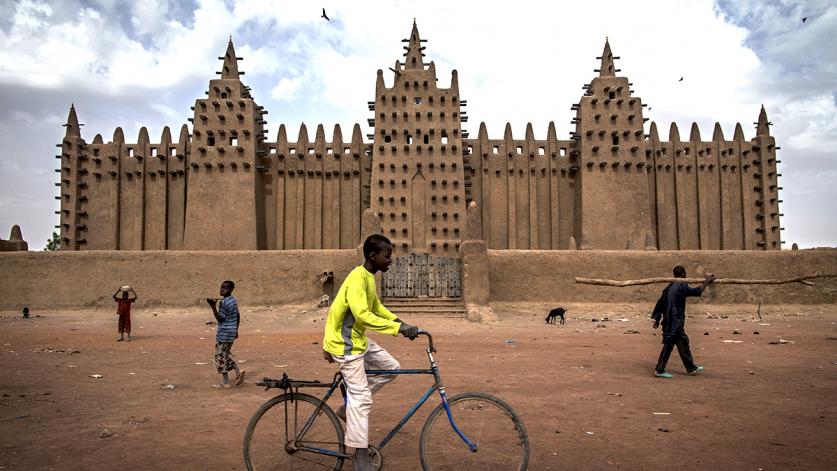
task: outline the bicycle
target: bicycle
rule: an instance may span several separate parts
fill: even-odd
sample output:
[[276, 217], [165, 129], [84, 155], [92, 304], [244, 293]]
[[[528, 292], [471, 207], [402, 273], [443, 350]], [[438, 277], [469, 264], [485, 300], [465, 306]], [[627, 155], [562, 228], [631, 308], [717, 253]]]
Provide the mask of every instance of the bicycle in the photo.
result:
[[[525, 470], [528, 464], [529, 452], [528, 438], [522, 421], [510, 406], [500, 399], [484, 393], [468, 392], [448, 398], [433, 355], [436, 351], [431, 333], [419, 330], [419, 335], [425, 335], [428, 340], [427, 352], [430, 369], [366, 370], [367, 375], [433, 375], [434, 383], [409, 410], [377, 446], [369, 445], [369, 453], [376, 470], [383, 467], [382, 450], [434, 393], [439, 392], [441, 403], [430, 413], [423, 426], [420, 437], [419, 450], [421, 464], [424, 471], [434, 469]], [[335, 413], [326, 403], [339, 387], [345, 399], [345, 387], [342, 376], [338, 371], [331, 382], [290, 380], [284, 372], [280, 380], [265, 378], [256, 384], [269, 389], [276, 388], [284, 391], [262, 405], [254, 414], [248, 424], [244, 438], [244, 458], [248, 471], [302, 469], [294, 466], [314, 464], [327, 469], [341, 470], [345, 460], [351, 460], [352, 456], [346, 453], [343, 429]], [[329, 388], [322, 398], [298, 392], [300, 388]], [[439, 418], [444, 410], [450, 425], [450, 430]]]

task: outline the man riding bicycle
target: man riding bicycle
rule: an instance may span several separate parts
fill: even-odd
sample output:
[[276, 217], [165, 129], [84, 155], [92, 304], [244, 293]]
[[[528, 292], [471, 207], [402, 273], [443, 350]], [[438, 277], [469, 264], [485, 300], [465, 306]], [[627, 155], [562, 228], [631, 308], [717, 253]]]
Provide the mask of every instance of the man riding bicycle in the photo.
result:
[[400, 365], [385, 349], [367, 338], [365, 331], [369, 329], [395, 336], [400, 332], [412, 340], [417, 336], [419, 329], [404, 322], [384, 307], [377, 296], [374, 276], [378, 271], [387, 272], [392, 262], [392, 243], [385, 236], [374, 234], [366, 239], [363, 246], [364, 264], [352, 270], [341, 286], [330, 309], [326, 323], [323, 344], [324, 358], [331, 363], [337, 362], [347, 388], [347, 406], [341, 406], [337, 413], [346, 423], [345, 445], [356, 449], [354, 463], [354, 471], [369, 471], [373, 469], [368, 452], [368, 419], [372, 403], [372, 394], [394, 379], [395, 375], [377, 375], [367, 377], [365, 370], [390, 370], [399, 369]]

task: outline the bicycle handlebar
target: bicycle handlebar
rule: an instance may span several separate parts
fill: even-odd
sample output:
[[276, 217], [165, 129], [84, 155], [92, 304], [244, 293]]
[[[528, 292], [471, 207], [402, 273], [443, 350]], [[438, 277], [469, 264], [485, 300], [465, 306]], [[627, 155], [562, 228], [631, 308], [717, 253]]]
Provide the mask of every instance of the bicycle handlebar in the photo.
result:
[[432, 353], [436, 351], [434, 347], [432, 335], [427, 331], [420, 329], [418, 329], [418, 331], [417, 335], [423, 335], [427, 336], [429, 345], [429, 349]]

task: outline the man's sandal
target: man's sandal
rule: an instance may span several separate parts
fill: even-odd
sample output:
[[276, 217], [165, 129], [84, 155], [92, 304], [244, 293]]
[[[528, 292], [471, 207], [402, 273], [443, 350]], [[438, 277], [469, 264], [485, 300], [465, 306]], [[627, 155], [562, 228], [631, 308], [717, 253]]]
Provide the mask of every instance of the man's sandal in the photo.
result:
[[241, 371], [239, 375], [237, 375], [234, 382], [235, 386], [240, 386], [243, 384], [246, 372], [247, 371]]

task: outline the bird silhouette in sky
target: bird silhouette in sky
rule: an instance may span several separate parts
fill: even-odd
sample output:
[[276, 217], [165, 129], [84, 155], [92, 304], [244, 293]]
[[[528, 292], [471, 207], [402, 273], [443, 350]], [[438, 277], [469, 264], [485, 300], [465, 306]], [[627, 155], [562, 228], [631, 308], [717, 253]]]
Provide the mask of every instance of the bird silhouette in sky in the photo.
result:
[[323, 8], [321, 18], [323, 18], [328, 21], [330, 21], [330, 19], [327, 15], [325, 9], [326, 8]]
[[801, 21], [803, 22], [801, 23], [805, 23], [807, 19], [807, 17], [803, 17]]
[[681, 77], [678, 81], [678, 82], [682, 82], [684, 79], [684, 77]]

